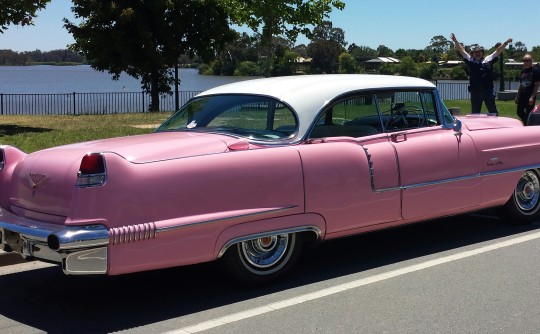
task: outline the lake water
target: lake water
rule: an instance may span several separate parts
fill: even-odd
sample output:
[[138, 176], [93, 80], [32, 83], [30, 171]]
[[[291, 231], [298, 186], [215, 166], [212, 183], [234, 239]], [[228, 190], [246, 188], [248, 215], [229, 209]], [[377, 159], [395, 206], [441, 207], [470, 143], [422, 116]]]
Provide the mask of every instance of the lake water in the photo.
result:
[[[93, 70], [89, 65], [65, 66], [58, 66], [39, 65], [35, 66], [0, 66], [0, 93], [7, 94], [34, 94], [81, 93], [124, 92], [142, 92], [140, 81], [123, 74], [118, 81], [112, 81], [111, 75]], [[181, 82], [179, 87], [180, 91], [201, 91], [221, 85], [233, 82], [254, 79], [254, 77], [216, 76], [199, 75], [197, 69], [179, 69], [179, 77]]]

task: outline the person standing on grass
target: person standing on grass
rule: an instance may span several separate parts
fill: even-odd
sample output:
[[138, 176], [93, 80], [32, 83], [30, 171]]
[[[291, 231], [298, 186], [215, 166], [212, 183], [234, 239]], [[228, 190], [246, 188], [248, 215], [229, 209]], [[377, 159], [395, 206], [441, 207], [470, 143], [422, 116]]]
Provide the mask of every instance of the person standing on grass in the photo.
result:
[[452, 32], [451, 38], [457, 49], [463, 57], [468, 68], [469, 80], [469, 88], [472, 114], [481, 113], [482, 101], [486, 106], [488, 112], [498, 115], [498, 111], [495, 102], [493, 78], [493, 64], [498, 60], [498, 56], [502, 53], [508, 44], [512, 42], [511, 37], [502, 44], [490, 55], [484, 57], [485, 50], [481, 47], [477, 47], [472, 50], [470, 55], [458, 41], [455, 35]]
[[535, 66], [533, 66], [533, 60], [531, 54], [525, 54], [523, 58], [523, 67], [521, 71], [518, 91], [516, 95], [515, 102], [517, 105], [516, 113], [525, 126], [527, 123], [528, 117], [535, 105], [535, 101], [540, 81], [540, 70]]

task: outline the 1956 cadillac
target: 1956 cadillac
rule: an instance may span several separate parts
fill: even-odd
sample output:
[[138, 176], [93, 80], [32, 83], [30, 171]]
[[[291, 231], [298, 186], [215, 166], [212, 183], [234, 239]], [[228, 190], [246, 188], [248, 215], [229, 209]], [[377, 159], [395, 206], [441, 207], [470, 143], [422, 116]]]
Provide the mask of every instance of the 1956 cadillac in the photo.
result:
[[540, 198], [540, 131], [535, 127], [523, 127], [518, 120], [486, 115], [453, 117], [442, 102], [434, 85], [418, 78], [371, 75], [315, 75], [251, 80], [218, 87], [199, 94], [150, 134], [67, 145], [27, 154], [11, 146], [0, 146], [0, 222], [1, 248], [27, 257], [60, 264], [66, 274], [103, 274], [114, 275], [219, 260], [236, 278], [252, 282], [271, 281], [291, 270], [307, 242], [320, 241], [446, 216], [495, 207], [511, 223], [525, 223], [538, 219]]

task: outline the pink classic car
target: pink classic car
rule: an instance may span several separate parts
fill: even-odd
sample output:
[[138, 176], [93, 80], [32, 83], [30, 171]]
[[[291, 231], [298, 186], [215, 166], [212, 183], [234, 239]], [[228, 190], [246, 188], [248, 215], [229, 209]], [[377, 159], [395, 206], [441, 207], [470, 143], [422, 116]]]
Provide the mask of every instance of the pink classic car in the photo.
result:
[[535, 127], [523, 127], [518, 120], [486, 115], [470, 115], [454, 118], [442, 102], [434, 85], [418, 78], [371, 75], [317, 75], [251, 80], [214, 88], [195, 97], [150, 134], [67, 145], [27, 154], [12, 146], [0, 146], [0, 231], [2, 248], [26, 257], [60, 264], [66, 274], [102, 274], [113, 275], [220, 260], [226, 269], [239, 279], [251, 282], [263, 282], [275, 279], [291, 270], [307, 242], [322, 241], [452, 215], [494, 207], [511, 223], [527, 223], [538, 218], [540, 198], [540, 131]]
[[540, 104], [538, 104], [530, 113], [527, 120], [527, 125], [540, 125]]

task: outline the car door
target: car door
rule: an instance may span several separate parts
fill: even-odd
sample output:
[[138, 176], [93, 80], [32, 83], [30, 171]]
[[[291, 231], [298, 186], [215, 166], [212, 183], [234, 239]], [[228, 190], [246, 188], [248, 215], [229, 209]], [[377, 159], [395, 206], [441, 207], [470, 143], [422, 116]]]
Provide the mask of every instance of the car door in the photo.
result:
[[[399, 187], [399, 174], [395, 151], [384, 130], [378, 113], [376, 100], [372, 94], [350, 97], [333, 103], [319, 118], [313, 128], [306, 145], [298, 146], [304, 170], [306, 212], [313, 212], [322, 215], [326, 221], [328, 238], [359, 232], [381, 224], [401, 221], [401, 193]], [[374, 187], [384, 188], [384, 191], [375, 191]]]
[[[457, 134], [451, 129], [442, 127], [435, 116], [436, 97], [431, 91], [405, 91], [401, 92], [393, 92], [391, 102], [379, 97], [379, 104], [383, 109], [385, 103], [394, 104], [399, 103], [409, 107], [409, 112], [401, 111], [401, 115], [393, 115], [397, 124], [391, 125], [392, 121], [387, 122], [387, 131], [391, 143], [395, 150], [399, 169], [399, 181], [402, 192], [402, 218], [407, 219], [422, 219], [461, 212], [478, 205], [481, 197], [481, 180], [478, 176], [477, 158], [474, 143], [468, 135]], [[404, 124], [399, 117], [406, 117], [410, 119]], [[420, 122], [415, 122], [415, 119], [424, 119]]]

